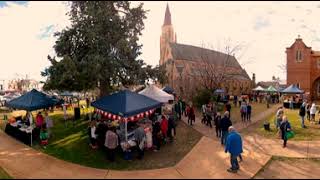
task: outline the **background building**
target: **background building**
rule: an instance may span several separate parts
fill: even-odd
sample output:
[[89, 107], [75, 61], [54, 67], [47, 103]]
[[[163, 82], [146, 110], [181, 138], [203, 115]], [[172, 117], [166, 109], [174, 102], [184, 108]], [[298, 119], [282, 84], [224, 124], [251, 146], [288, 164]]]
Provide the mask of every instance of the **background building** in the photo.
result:
[[171, 20], [171, 15], [168, 4], [165, 13], [164, 22], [162, 28], [162, 33], [160, 37], [160, 65], [164, 65], [167, 71], [168, 79], [168, 85], [174, 88], [177, 93], [181, 96], [190, 97], [197, 89], [217, 87], [222, 88], [230, 94], [234, 94], [238, 95], [242, 93], [249, 93], [253, 87], [253, 83], [245, 70], [241, 66], [237, 60], [233, 55], [199, 47], [177, 43], [177, 36], [173, 28]]
[[310, 94], [311, 99], [316, 100], [320, 100], [320, 51], [316, 51], [312, 50], [312, 48], [307, 46], [299, 36], [295, 41], [290, 47], [286, 48], [287, 60], [287, 85], [295, 84], [303, 90], [308, 94]]

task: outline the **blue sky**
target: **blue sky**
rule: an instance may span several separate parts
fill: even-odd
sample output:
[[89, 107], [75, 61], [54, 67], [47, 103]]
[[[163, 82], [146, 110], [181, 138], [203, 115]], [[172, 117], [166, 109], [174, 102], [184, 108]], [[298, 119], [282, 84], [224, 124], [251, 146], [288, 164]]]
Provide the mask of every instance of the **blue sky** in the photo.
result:
[[7, 6], [7, 2], [11, 2], [21, 5], [26, 5], [28, 1], [0, 1], [0, 8], [5, 7]]
[[[300, 34], [307, 46], [311, 46], [315, 50], [320, 50], [320, 2], [314, 1], [310, 2], [296, 1], [287, 2], [253, 1], [232, 2], [214, 1], [170, 1], [169, 5], [171, 13], [173, 26], [179, 43], [201, 46], [222, 51], [224, 46], [242, 44], [242, 50], [235, 55], [251, 77], [254, 72], [258, 81], [271, 79], [273, 75], [286, 79], [285, 75], [278, 66], [285, 63], [286, 59], [285, 51]], [[68, 8], [65, 2], [54, 1], [2, 2], [0, 4], [0, 20], [1, 24], [0, 33], [0, 65], [7, 67], [0, 70], [0, 79], [9, 79], [27, 74], [33, 78], [41, 80], [40, 72], [48, 65], [47, 54], [54, 55], [53, 47], [55, 40], [53, 33], [66, 27], [70, 23], [67, 14]], [[144, 2], [144, 8], [148, 10], [144, 31], [139, 40], [143, 45], [141, 58], [148, 64], [157, 65], [159, 61], [161, 27], [167, 2]], [[131, 2], [135, 5], [140, 2]]]

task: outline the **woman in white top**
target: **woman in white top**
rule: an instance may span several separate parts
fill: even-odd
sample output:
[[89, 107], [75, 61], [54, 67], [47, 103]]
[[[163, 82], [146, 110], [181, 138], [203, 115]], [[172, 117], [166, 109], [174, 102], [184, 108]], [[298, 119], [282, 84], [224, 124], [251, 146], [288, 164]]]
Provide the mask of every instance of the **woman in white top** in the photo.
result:
[[90, 146], [94, 149], [98, 148], [97, 147], [97, 142], [96, 127], [96, 121], [91, 121], [90, 126]]
[[311, 119], [311, 121], [315, 122], [316, 106], [315, 103], [312, 103], [312, 105], [310, 109]]
[[53, 126], [53, 122], [49, 115], [48, 116], [48, 112], [45, 112], [45, 120], [48, 136], [49, 137], [53, 136], [52, 135], [51, 129]]

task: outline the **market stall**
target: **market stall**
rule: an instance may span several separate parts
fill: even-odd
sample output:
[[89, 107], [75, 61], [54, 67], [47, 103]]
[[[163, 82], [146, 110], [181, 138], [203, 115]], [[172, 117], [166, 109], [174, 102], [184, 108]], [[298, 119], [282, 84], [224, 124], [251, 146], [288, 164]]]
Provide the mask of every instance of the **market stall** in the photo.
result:
[[167, 93], [170, 94], [174, 94], [174, 89], [168, 86], [167, 86], [162, 89], [162, 90]]
[[260, 92], [265, 91], [265, 89], [260, 86], [255, 87], [257, 88], [252, 89], [253, 91]]
[[139, 94], [144, 95], [148, 97], [163, 103], [167, 103], [171, 100], [174, 100], [174, 96], [162, 90], [154, 85], [150, 85], [146, 87], [146, 88], [139, 92]]
[[284, 101], [283, 105], [285, 108], [289, 108], [290, 106], [290, 101], [293, 103], [293, 108], [300, 108], [300, 107], [302, 104], [302, 98], [299, 99], [299, 96], [298, 98], [295, 96], [300, 95], [301, 95], [305, 92], [304, 91], [300, 89], [295, 85], [293, 84], [291, 85], [285, 89], [280, 92], [285, 95], [290, 95], [292, 99], [292, 100], [288, 101], [289, 100]]
[[[33, 90], [21, 96], [6, 103], [6, 106], [15, 109], [22, 110], [26, 110], [28, 115], [32, 116], [31, 112], [36, 110], [41, 109], [49, 108], [56, 105], [59, 102], [55, 99], [53, 99], [45, 94], [34, 89]], [[35, 127], [33, 122], [32, 117], [28, 117], [30, 121], [25, 121], [19, 120], [15, 122], [11, 122], [7, 123], [5, 130], [6, 133], [10, 135], [23, 142], [32, 146], [32, 140], [35, 136], [34, 129], [35, 131]], [[29, 140], [25, 139], [30, 139], [30, 142]]]
[[[122, 148], [125, 149], [129, 146], [135, 146], [133, 139], [134, 131], [137, 127], [136, 122], [143, 119], [151, 114], [155, 112], [155, 109], [161, 107], [162, 103], [146, 96], [127, 90], [124, 90], [101, 98], [96, 101], [90, 104], [97, 109], [95, 111], [101, 114], [108, 119], [114, 120], [112, 121], [118, 128], [117, 132], [120, 138]], [[146, 132], [149, 129], [145, 128]]]

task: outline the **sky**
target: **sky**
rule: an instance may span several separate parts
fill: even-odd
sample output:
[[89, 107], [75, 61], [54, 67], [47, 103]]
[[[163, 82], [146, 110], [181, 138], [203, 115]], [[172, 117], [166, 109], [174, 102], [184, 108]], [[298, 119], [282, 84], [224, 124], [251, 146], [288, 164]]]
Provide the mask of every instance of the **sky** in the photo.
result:
[[[177, 35], [178, 43], [202, 46], [222, 51], [224, 46], [232, 46], [241, 45], [242, 49], [234, 55], [250, 76], [255, 72], [257, 81], [270, 81], [273, 75], [285, 80], [286, 76], [278, 66], [285, 63], [286, 59], [285, 51], [294, 41], [300, 35], [304, 42], [315, 50], [320, 50], [320, 25], [319, 21], [320, 13], [320, 2], [313, 1], [309, 2], [298, 1], [290, 2], [275, 2], [257, 1], [253, 2], [245, 1], [238, 2], [226, 1], [215, 2], [205, 1], [172, 1], [168, 2], [164, 1], [144, 2], [144, 8], [148, 10], [144, 31], [140, 41], [143, 45], [141, 58], [148, 64], [157, 65], [159, 61], [161, 27], [163, 23], [166, 4], [169, 3], [174, 30]], [[44, 80], [39, 73], [50, 64], [46, 55], [54, 55], [53, 47], [55, 40], [53, 33], [61, 30], [70, 24], [69, 18], [66, 14], [68, 7], [65, 2], [53, 1], [7, 2], [1, 1], [0, 6], [0, 80], [27, 76], [39, 80]], [[131, 3], [134, 6], [140, 3], [135, 1]]]

